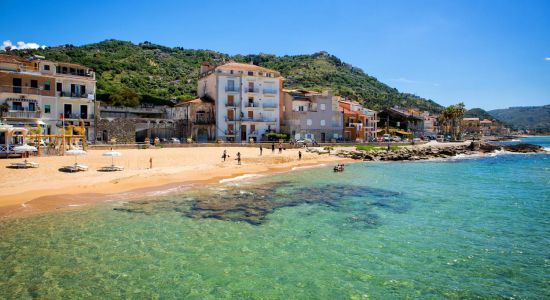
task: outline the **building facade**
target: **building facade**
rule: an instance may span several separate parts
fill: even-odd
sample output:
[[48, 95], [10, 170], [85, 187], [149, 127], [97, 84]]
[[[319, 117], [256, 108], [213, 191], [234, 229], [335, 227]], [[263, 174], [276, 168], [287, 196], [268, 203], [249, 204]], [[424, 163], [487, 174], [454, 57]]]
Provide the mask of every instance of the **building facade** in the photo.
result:
[[215, 104], [216, 130], [216, 138], [225, 141], [245, 142], [251, 140], [261, 141], [265, 133], [280, 131], [280, 126], [282, 94], [282, 78], [278, 72], [251, 64], [229, 62], [219, 65], [202, 64], [200, 72], [200, 77], [198, 81], [198, 96], [202, 98], [207, 97], [213, 99]]
[[338, 108], [338, 100], [329, 92], [320, 93], [300, 90], [283, 90], [283, 103], [282, 107], [283, 117], [281, 120], [281, 131], [288, 134], [291, 139], [299, 140], [304, 139], [314, 140], [322, 142], [341, 139], [343, 130], [343, 121], [342, 114]]
[[377, 138], [378, 126], [378, 119], [377, 112], [363, 107], [359, 102], [347, 100], [340, 97], [336, 97], [339, 107], [339, 109], [343, 116], [343, 140], [355, 142], [367, 142]]
[[2, 112], [2, 118], [7, 124], [18, 126], [41, 127], [43, 135], [59, 135], [64, 127], [85, 125], [86, 131], [86, 139], [93, 141], [95, 136], [94, 128], [95, 110], [95, 94], [96, 86], [95, 73], [90, 69], [80, 65], [46, 60], [44, 57], [36, 56], [27, 59], [5, 54], [0, 54], [0, 103], [3, 107]]
[[214, 141], [216, 136], [216, 127], [215, 108], [214, 101], [208, 98], [200, 98], [191, 100], [184, 101], [175, 105], [175, 107], [169, 109], [171, 118], [173, 118], [177, 125], [179, 136], [182, 139], [186, 140], [190, 138], [195, 142], [203, 142]]

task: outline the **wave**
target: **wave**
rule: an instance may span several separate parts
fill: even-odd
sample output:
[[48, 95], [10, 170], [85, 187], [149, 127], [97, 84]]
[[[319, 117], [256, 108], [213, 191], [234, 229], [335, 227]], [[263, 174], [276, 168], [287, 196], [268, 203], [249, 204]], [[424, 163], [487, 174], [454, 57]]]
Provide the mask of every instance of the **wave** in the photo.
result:
[[223, 179], [218, 182], [220, 183], [224, 183], [236, 181], [240, 181], [248, 179], [255, 177], [258, 177], [262, 175], [256, 174], [245, 174], [243, 175], [238, 176], [231, 178]]
[[326, 164], [318, 164], [318, 165], [302, 166], [293, 167], [291, 170], [295, 171], [293, 170], [308, 169], [313, 168], [326, 166]]

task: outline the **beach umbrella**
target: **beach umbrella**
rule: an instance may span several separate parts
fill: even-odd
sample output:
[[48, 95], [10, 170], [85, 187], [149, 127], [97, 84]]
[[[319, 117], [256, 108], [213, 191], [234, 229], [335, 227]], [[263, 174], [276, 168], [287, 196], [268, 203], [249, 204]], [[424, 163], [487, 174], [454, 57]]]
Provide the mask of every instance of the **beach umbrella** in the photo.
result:
[[114, 157], [119, 157], [123, 155], [121, 153], [116, 151], [111, 150], [106, 152], [105, 151], [102, 155], [107, 157], [111, 157], [112, 159], [112, 166], [114, 166]]
[[36, 147], [25, 144], [24, 145], [18, 146], [17, 146], [13, 148], [14, 152], [18, 153], [31, 152], [37, 151], [37, 149]]
[[86, 151], [79, 149], [72, 149], [65, 152], [66, 156], [67, 155], [75, 156], [75, 166], [77, 163], [77, 157], [79, 156], [86, 155], [87, 153]]

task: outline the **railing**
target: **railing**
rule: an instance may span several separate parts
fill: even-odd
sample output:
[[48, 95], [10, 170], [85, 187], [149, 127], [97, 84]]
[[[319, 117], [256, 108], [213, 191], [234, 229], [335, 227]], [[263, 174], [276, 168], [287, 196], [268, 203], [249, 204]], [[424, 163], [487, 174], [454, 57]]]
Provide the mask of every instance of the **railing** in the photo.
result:
[[227, 117], [226, 115], [225, 120], [225, 121], [229, 121], [229, 122], [233, 121], [237, 121], [237, 118], [233, 117]]
[[155, 107], [126, 107], [106, 106], [101, 106], [100, 109], [102, 111], [118, 112], [133, 113], [159, 113], [159, 114], [163, 113], [163, 108]]
[[7, 112], [2, 112], [2, 117], [11, 118], [28, 119], [41, 118], [43, 114], [39, 111], [9, 111]]
[[88, 98], [89, 93], [80, 93], [70, 92], [58, 91], [57, 94], [58, 96], [63, 97], [84, 98]]
[[10, 93], [27, 94], [36, 95], [40, 95], [41, 90], [38, 88], [29, 87], [17, 86], [0, 86], [0, 92]]
[[277, 94], [278, 90], [274, 89], [263, 89], [263, 93], [266, 94]]
[[225, 89], [226, 92], [240, 92], [240, 87], [234, 86], [226, 86]]
[[225, 130], [224, 133], [226, 135], [235, 135], [235, 131], [231, 130]]
[[264, 109], [277, 108], [278, 104], [277, 106], [277, 103], [262, 103], [262, 105]]
[[94, 118], [94, 114], [78, 114], [68, 113], [64, 113], [64, 118], [67, 119], [92, 119]]
[[261, 105], [257, 102], [247, 102], [246, 104], [245, 102], [245, 107], [254, 108], [252, 107], [259, 108], [260, 106]]
[[249, 134], [250, 135], [254, 136], [258, 135], [258, 133], [255, 129], [254, 131], [250, 131]]
[[259, 88], [255, 87], [246, 87], [245, 90], [246, 88], [246, 92], [251, 93], [259, 93]]
[[227, 101], [225, 103], [226, 108], [227, 107], [238, 107], [240, 104], [240, 102], [236, 101], [234, 101], [231, 103]]
[[0, 144], [0, 153], [14, 153], [14, 150], [13, 150], [15, 146], [17, 146], [19, 145], [9, 144], [6, 148], [5, 144]]
[[193, 122], [191, 123], [199, 125], [211, 124], [214, 124], [215, 122], [215, 120], [211, 118], [198, 118]]

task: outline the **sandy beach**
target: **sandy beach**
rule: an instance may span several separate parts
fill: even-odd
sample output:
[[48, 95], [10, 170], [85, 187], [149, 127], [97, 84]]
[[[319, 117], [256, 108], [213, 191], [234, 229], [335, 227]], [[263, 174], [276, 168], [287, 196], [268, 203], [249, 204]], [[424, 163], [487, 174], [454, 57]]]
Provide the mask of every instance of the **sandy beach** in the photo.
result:
[[[261, 157], [258, 148], [242, 147], [231, 147], [225, 148], [230, 156], [224, 163], [221, 157], [224, 147], [193, 147], [183, 148], [132, 149], [116, 150], [122, 153], [122, 157], [115, 158], [115, 165], [123, 166], [125, 170], [118, 172], [97, 172], [98, 168], [111, 164], [111, 158], [102, 156], [105, 150], [90, 150], [87, 155], [78, 157], [78, 163], [90, 166], [87, 172], [69, 173], [60, 172], [58, 168], [75, 163], [75, 156], [32, 157], [28, 160], [40, 163], [40, 168], [20, 169], [7, 168], [11, 163], [21, 161], [21, 159], [0, 159], [0, 217], [39, 212], [56, 209], [76, 207], [92, 203], [120, 199], [129, 200], [142, 197], [148, 193], [170, 190], [189, 184], [200, 184], [217, 183], [221, 180], [247, 174], [262, 174], [286, 171], [299, 166], [309, 166], [345, 160], [334, 156], [311, 154], [302, 149], [302, 160], [298, 160], [298, 149], [289, 149], [280, 154], [265, 148]], [[242, 156], [242, 165], [238, 165], [235, 159], [238, 151]], [[149, 168], [149, 158], [153, 160], [153, 168]]]

